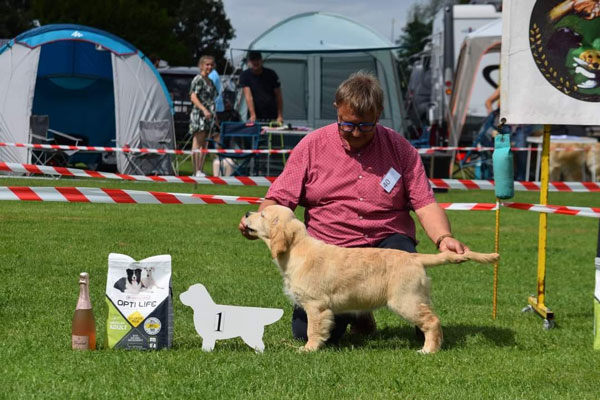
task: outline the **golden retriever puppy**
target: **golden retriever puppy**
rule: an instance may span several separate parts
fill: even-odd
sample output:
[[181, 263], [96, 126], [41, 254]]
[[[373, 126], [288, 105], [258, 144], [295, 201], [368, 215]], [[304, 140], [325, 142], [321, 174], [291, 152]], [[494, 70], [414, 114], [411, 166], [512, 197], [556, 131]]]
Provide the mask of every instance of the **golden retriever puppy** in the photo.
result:
[[600, 143], [596, 143], [591, 146], [588, 149], [586, 157], [586, 166], [591, 175], [592, 174], [595, 175], [595, 180], [600, 182]]
[[579, 182], [583, 180], [583, 171], [586, 155], [583, 146], [576, 144], [550, 144], [550, 150], [549, 173], [549, 179], [552, 181], [572, 181]]
[[471, 260], [483, 263], [492, 263], [498, 260], [499, 254], [484, 254], [473, 252], [462, 254], [447, 252], [436, 254], [415, 254], [393, 249], [365, 248], [344, 248], [327, 244], [309, 236], [303, 223], [297, 219], [290, 208], [274, 205], [256, 213], [247, 213], [244, 219], [248, 234], [262, 239], [267, 245], [283, 277], [285, 290], [295, 303], [303, 307], [308, 317], [307, 342], [302, 350], [311, 351], [319, 349], [328, 338], [334, 322], [334, 314], [367, 310], [385, 306], [422, 330], [426, 339], [421, 353], [433, 353], [440, 349], [442, 341], [442, 331], [439, 319], [432, 309], [429, 292], [429, 281], [425, 272], [425, 267]]

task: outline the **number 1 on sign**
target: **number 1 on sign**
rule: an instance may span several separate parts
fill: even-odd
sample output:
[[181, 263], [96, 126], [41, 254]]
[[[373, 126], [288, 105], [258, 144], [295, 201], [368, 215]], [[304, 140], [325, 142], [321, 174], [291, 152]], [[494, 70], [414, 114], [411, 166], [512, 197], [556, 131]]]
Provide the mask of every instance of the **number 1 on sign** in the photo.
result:
[[223, 316], [223, 312], [220, 312], [216, 314], [215, 325], [215, 331], [222, 332], [223, 330], [223, 321], [224, 323]]

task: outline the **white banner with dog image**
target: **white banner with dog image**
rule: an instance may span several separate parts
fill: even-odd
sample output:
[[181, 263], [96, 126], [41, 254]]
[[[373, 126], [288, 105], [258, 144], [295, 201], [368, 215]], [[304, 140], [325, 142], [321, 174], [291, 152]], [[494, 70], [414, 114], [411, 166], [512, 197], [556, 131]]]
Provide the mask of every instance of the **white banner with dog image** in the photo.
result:
[[107, 348], [128, 349], [154, 349], [169, 348], [172, 342], [173, 330], [173, 312], [171, 282], [171, 255], [160, 255], [137, 261], [127, 255], [111, 253], [108, 259], [109, 264], [106, 289], [106, 302], [108, 307], [107, 330]]
[[501, 61], [501, 116], [508, 124], [591, 125], [600, 125], [600, 113], [598, 109], [600, 101], [600, 0], [503, 0], [503, 27]]

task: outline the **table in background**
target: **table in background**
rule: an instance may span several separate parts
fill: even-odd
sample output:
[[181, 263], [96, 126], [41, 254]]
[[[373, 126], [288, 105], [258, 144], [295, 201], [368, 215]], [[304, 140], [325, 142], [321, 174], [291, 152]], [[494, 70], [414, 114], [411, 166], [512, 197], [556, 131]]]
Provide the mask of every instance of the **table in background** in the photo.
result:
[[[279, 137], [279, 143], [275, 149], [290, 149], [294, 146], [286, 146], [285, 141], [285, 137], [300, 137], [300, 139], [311, 132], [313, 128], [301, 128], [295, 129], [271, 127], [264, 127], [261, 134], [267, 135], [267, 146], [268, 150], [274, 150], [273, 141], [273, 136]], [[271, 165], [271, 156], [270, 152], [267, 156], [267, 170], [266, 175], [270, 177]], [[281, 154], [282, 165], [285, 165], [286, 159], [286, 154]]]

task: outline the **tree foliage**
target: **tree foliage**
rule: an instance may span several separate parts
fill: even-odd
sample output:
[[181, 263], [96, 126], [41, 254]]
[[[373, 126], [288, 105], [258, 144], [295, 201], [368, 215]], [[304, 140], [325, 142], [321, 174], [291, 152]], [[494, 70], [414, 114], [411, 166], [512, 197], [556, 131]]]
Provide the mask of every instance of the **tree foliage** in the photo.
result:
[[200, 55], [210, 54], [215, 56], [220, 67], [225, 63], [224, 56], [230, 40], [234, 37], [234, 31], [225, 13], [222, 0], [96, 0], [92, 2], [77, 0], [0, 0], [0, 37], [13, 37], [32, 27], [32, 20], [37, 19], [43, 25], [57, 23], [72, 23], [84, 25], [108, 31], [130, 42], [146, 54], [166, 60], [172, 65], [195, 65]]
[[410, 72], [413, 56], [423, 51], [425, 45], [432, 33], [432, 21], [436, 11], [441, 5], [441, 0], [431, 0], [426, 4], [415, 4], [410, 11], [407, 24], [403, 29], [396, 43], [399, 47], [398, 54], [400, 59], [399, 66], [399, 70], [403, 78], [403, 83], [406, 85]]
[[32, 19], [30, 14], [31, 4], [31, 0], [0, 0], [0, 38], [4, 38], [8, 39], [16, 36], [20, 33], [29, 29], [32, 27]]

